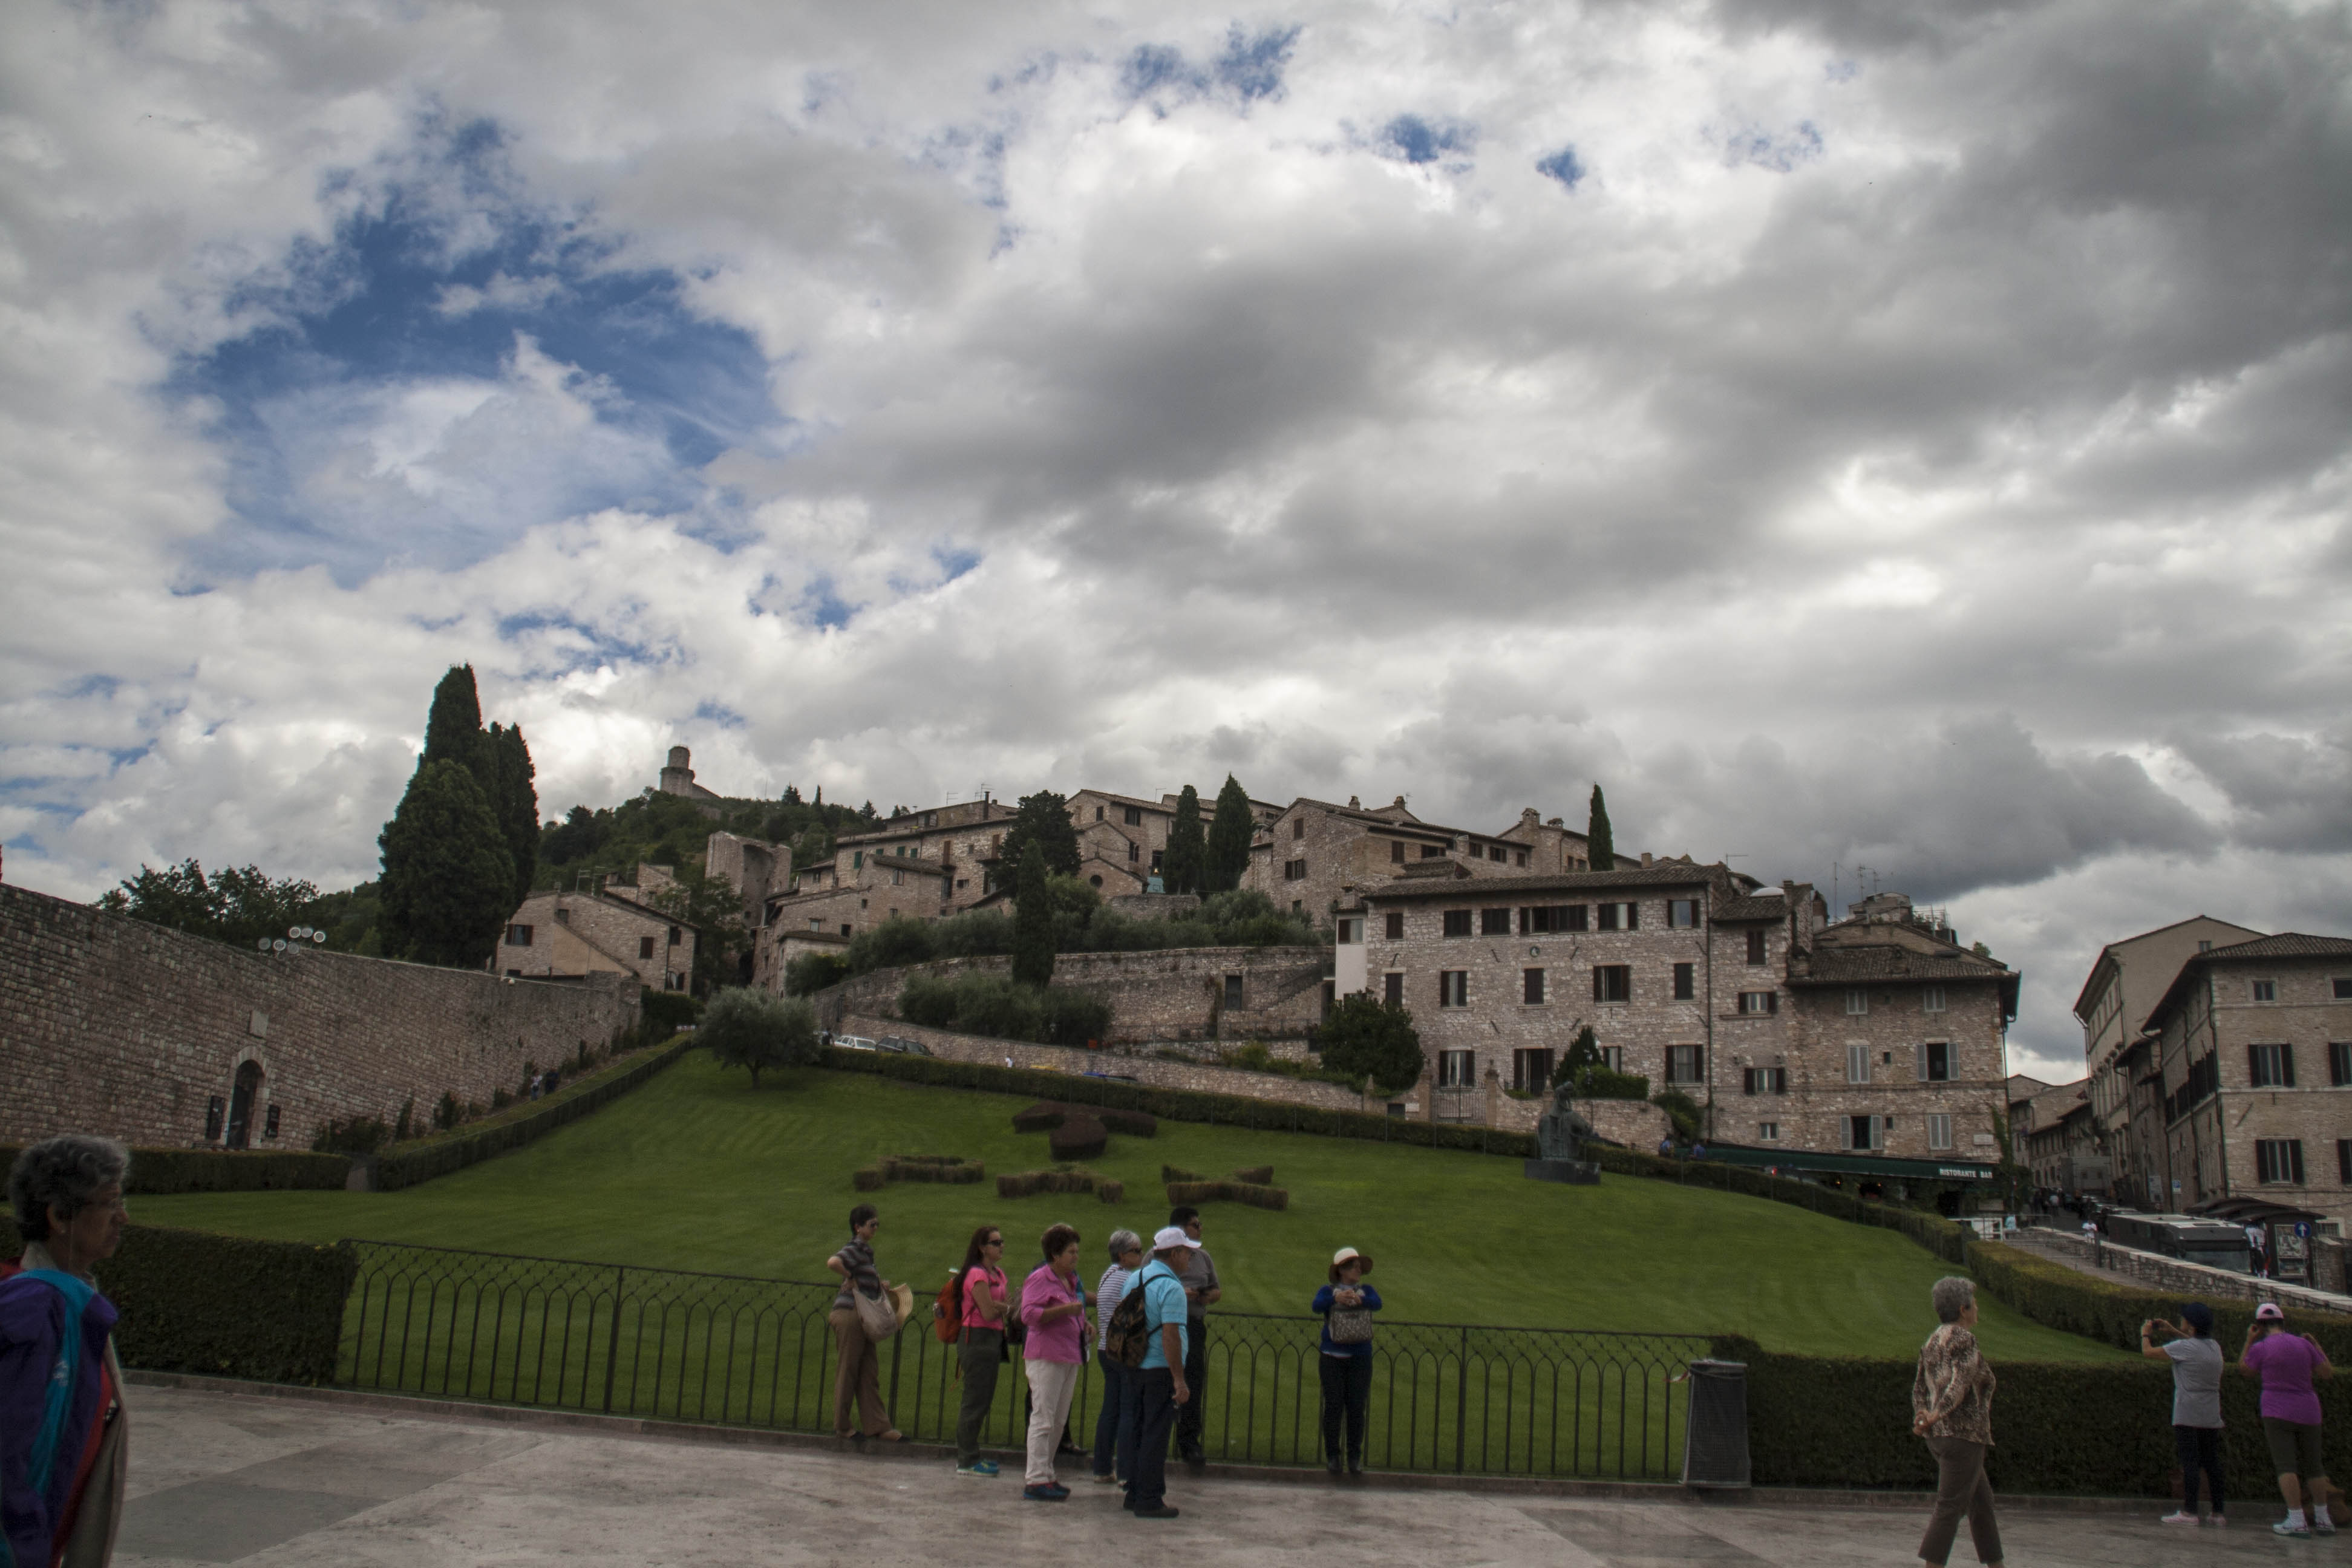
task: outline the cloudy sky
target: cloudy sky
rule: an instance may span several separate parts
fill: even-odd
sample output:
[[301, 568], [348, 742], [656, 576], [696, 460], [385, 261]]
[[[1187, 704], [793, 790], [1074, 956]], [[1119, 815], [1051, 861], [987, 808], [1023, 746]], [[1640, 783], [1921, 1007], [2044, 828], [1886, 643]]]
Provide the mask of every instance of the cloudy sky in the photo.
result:
[[1626, 844], [1854, 889], [1855, 866], [1951, 913], [2028, 976], [2016, 1065], [2068, 1077], [2081, 1067], [2069, 1003], [2099, 942], [2200, 910], [2266, 928], [2351, 931], [2352, 7], [2252, 0], [1721, 0], [1721, 4], [1147, 5], [16, 3], [0, 74], [0, 833], [9, 880], [89, 898], [141, 865], [194, 856], [343, 885], [369, 875], [442, 668], [470, 659], [492, 715], [526, 725], [549, 812], [635, 794], [679, 741], [714, 788], [903, 804], [1087, 784], [1150, 794], [1234, 773], [1259, 797], [1406, 795], [1425, 818], [1499, 828], [1527, 805], [1577, 821], [1598, 777]]

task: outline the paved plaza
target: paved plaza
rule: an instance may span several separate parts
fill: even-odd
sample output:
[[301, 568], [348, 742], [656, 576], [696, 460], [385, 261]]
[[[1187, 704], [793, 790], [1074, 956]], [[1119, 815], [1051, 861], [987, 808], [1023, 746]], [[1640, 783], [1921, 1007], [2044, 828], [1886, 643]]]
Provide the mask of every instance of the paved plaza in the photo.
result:
[[[960, 1480], [944, 1460], [901, 1455], [882, 1458], [817, 1448], [584, 1432], [540, 1419], [506, 1420], [181, 1387], [134, 1386], [133, 1471], [117, 1563], [133, 1568], [235, 1563], [267, 1568], [303, 1565], [649, 1564], [1034, 1563], [1166, 1562], [1192, 1568], [1277, 1561], [1347, 1563], [1352, 1568], [1541, 1564], [1556, 1568], [1809, 1568], [1911, 1563], [1924, 1514], [1909, 1507], [1811, 1507], [1553, 1496], [1171, 1475], [1177, 1521], [1134, 1521], [1118, 1509], [1115, 1491], [1068, 1475], [1076, 1495], [1061, 1505], [1024, 1502], [1014, 1467], [996, 1481]], [[2352, 1556], [2352, 1531], [2336, 1541], [2288, 1542], [2269, 1535], [2275, 1503], [2267, 1500], [2226, 1531], [2160, 1527], [2155, 1508], [2084, 1511], [2011, 1506], [2002, 1518], [2009, 1561], [2018, 1565], [2327, 1563]], [[1969, 1562], [1964, 1530], [1954, 1564]]]

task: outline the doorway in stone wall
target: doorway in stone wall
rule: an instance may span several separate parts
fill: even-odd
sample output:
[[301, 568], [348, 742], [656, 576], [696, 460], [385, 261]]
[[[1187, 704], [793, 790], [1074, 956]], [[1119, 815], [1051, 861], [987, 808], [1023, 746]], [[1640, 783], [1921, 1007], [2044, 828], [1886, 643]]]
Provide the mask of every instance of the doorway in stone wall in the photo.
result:
[[259, 1102], [264, 1073], [258, 1063], [248, 1061], [239, 1066], [236, 1075], [225, 1140], [226, 1148], [241, 1150], [249, 1148], [255, 1109]]

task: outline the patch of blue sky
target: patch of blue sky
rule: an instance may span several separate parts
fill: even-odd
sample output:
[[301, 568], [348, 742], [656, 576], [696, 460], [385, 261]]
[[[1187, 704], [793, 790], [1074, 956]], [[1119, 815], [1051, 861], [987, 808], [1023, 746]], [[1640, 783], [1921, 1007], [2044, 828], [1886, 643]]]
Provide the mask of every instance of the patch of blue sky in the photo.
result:
[[604, 628], [559, 612], [530, 612], [502, 617], [496, 626], [499, 641], [509, 644], [541, 634], [558, 634], [541, 640], [541, 646], [551, 650], [566, 650], [554, 664], [554, 674], [607, 665], [641, 666], [657, 662], [661, 651], [652, 645], [615, 635]]
[[1384, 154], [1417, 165], [1432, 163], [1454, 156], [1465, 158], [1475, 151], [1478, 135], [1475, 126], [1450, 120], [1427, 118], [1408, 113], [1396, 116], [1382, 128], [1375, 142]]
[[195, 564], [220, 575], [322, 561], [348, 584], [396, 559], [447, 568], [482, 558], [537, 522], [614, 505], [667, 512], [694, 505], [705, 493], [696, 470], [729, 447], [773, 446], [784, 426], [768, 393], [768, 364], [748, 331], [693, 313], [677, 273], [617, 265], [617, 242], [580, 214], [555, 214], [521, 197], [499, 166], [499, 140], [490, 127], [474, 126], [426, 137], [422, 166], [346, 216], [329, 242], [298, 243], [279, 266], [243, 286], [235, 302], [265, 323], [177, 365], [167, 391], [205, 401], [230, 461], [230, 502], [240, 522], [197, 551]]
[[741, 713], [721, 703], [707, 700], [695, 708], [692, 717], [696, 721], [715, 725], [722, 729], [741, 729], [747, 726], [748, 721]]
[[1808, 120], [1777, 134], [1758, 127], [1746, 127], [1735, 132], [1726, 142], [1726, 156], [1733, 163], [1746, 163], [1786, 174], [1803, 163], [1821, 157], [1824, 149], [1823, 138], [1816, 126]]
[[1538, 173], [1559, 183], [1566, 189], [1573, 191], [1588, 172], [1572, 143], [1539, 160], [1535, 165]]
[[822, 629], [836, 629], [846, 626], [857, 613], [857, 607], [850, 605], [839, 597], [830, 578], [819, 578], [804, 594], [801, 606], [816, 626]]
[[1120, 64], [1120, 91], [1129, 100], [1199, 98], [1221, 89], [1244, 103], [1279, 97], [1285, 89], [1285, 74], [1301, 29], [1297, 25], [1250, 32], [1237, 23], [1230, 24], [1222, 50], [1205, 64], [1193, 62], [1174, 46], [1150, 42], [1137, 47]]
[[976, 568], [983, 558], [979, 552], [959, 547], [940, 546], [933, 548], [931, 554], [942, 571], [941, 585], [954, 581]]

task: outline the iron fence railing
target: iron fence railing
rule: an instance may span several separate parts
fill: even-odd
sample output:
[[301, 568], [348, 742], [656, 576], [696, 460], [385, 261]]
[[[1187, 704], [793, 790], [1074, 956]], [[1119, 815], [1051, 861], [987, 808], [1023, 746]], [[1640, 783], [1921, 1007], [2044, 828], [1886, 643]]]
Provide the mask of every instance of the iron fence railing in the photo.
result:
[[[836, 1286], [372, 1242], [357, 1242], [360, 1267], [346, 1312], [338, 1380], [350, 1386], [686, 1421], [829, 1432], [836, 1345], [827, 1319]], [[1377, 1469], [1669, 1479], [1678, 1473], [1686, 1407], [1685, 1386], [1670, 1381], [1709, 1346], [1701, 1336], [1381, 1321], [1375, 1342], [1368, 1460]], [[1278, 1465], [1315, 1465], [1321, 1456], [1318, 1319], [1213, 1311], [1207, 1320], [1203, 1436], [1211, 1459]], [[950, 1441], [961, 1405], [955, 1350], [930, 1332], [930, 1302], [919, 1297], [915, 1319], [883, 1348], [882, 1389], [897, 1426], [918, 1440]], [[1026, 1428], [1025, 1381], [1005, 1366], [982, 1435], [989, 1447], [1019, 1447]], [[1081, 1447], [1090, 1447], [1104, 1380], [1091, 1362], [1082, 1373], [1069, 1429]]]

